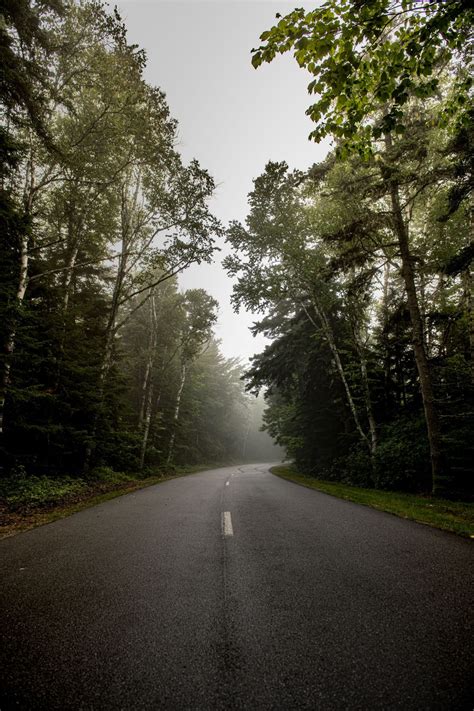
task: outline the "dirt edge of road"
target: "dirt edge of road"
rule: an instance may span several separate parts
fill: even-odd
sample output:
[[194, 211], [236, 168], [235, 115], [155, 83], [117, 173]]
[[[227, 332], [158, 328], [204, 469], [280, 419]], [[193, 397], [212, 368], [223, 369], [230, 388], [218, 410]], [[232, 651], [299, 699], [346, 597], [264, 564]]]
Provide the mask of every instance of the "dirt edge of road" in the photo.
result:
[[90, 482], [84, 490], [78, 493], [66, 496], [64, 500], [49, 504], [43, 504], [38, 506], [27, 505], [12, 509], [6, 501], [0, 499], [0, 540], [13, 536], [17, 534], [67, 517], [84, 509], [92, 507], [107, 501], [163, 482], [197, 473], [211, 469], [234, 465], [240, 463], [230, 462], [228, 463], [214, 463], [190, 467], [170, 474], [152, 476], [140, 479], [131, 477], [129, 480], [120, 482]]

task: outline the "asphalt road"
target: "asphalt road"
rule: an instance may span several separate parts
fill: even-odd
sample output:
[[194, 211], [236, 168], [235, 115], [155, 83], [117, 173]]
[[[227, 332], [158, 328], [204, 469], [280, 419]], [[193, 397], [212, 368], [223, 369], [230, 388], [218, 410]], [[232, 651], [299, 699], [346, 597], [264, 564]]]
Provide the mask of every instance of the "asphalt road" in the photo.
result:
[[267, 465], [250, 465], [210, 471], [178, 479], [127, 495], [0, 543], [0, 651], [1, 679], [0, 709], [80, 709], [332, 709], [473, 709], [469, 686], [473, 646], [471, 603], [473, 563], [472, 542], [295, 485], [270, 475]]

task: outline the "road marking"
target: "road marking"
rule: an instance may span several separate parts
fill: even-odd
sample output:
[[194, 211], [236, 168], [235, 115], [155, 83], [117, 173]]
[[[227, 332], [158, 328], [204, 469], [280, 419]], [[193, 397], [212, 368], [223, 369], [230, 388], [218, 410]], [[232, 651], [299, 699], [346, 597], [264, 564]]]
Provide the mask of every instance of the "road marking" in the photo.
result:
[[222, 512], [222, 527], [223, 535], [226, 536], [233, 536], [233, 530], [231, 516], [230, 512], [226, 511], [228, 512]]
[[228, 486], [229, 486], [230, 482], [228, 481], [226, 481], [225, 485]]

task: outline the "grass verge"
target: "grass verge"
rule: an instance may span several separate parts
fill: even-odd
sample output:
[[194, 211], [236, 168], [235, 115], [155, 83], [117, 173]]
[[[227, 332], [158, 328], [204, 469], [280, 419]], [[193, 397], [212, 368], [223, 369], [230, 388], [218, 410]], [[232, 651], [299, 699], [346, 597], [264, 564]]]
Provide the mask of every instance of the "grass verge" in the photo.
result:
[[0, 540], [16, 534], [69, 516], [82, 510], [134, 491], [166, 481], [213, 468], [229, 465], [233, 463], [211, 463], [209, 464], [180, 467], [167, 473], [161, 473], [141, 478], [134, 477], [130, 474], [108, 471], [97, 480], [86, 481], [81, 479], [37, 477], [6, 482], [0, 488]]
[[455, 502], [437, 498], [395, 492], [361, 488], [334, 482], [320, 480], [300, 474], [292, 466], [276, 466], [271, 468], [272, 473], [276, 475], [309, 488], [318, 490], [333, 496], [368, 506], [408, 519], [457, 534], [466, 537], [474, 538], [474, 504], [463, 502]]

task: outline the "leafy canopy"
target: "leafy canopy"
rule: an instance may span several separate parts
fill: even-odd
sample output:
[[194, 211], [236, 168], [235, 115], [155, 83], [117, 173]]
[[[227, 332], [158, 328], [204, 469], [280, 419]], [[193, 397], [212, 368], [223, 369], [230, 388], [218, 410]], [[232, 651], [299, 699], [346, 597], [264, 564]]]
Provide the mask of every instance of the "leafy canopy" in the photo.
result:
[[[369, 153], [373, 141], [389, 131], [401, 132], [405, 130], [405, 106], [412, 95], [424, 99], [438, 93], [445, 72], [451, 73], [452, 83], [448, 99], [438, 119], [458, 125], [468, 121], [467, 105], [472, 81], [469, 62], [474, 14], [465, 0], [441, 2], [410, 0], [328, 0], [322, 6], [307, 14], [303, 8], [296, 9], [283, 18], [278, 13], [279, 23], [261, 35], [262, 45], [253, 51], [252, 65], [257, 68], [264, 62], [271, 62], [277, 54], [292, 50], [299, 65], [315, 77], [308, 85], [308, 92], [318, 98], [306, 112], [317, 125], [309, 137], [317, 142], [329, 135], [337, 140], [343, 153], [353, 149], [362, 154]], [[367, 122], [378, 111], [381, 117], [377, 122]]]

